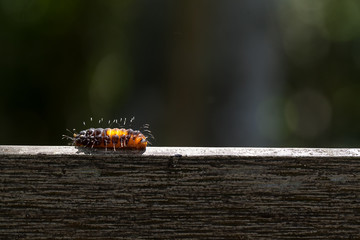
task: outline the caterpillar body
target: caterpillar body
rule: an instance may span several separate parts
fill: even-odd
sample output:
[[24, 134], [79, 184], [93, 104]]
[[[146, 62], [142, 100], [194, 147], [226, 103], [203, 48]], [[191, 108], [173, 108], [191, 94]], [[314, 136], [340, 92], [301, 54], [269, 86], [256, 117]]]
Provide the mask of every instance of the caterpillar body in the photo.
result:
[[80, 131], [78, 134], [74, 134], [72, 139], [75, 146], [87, 147], [94, 148], [114, 149], [114, 151], [117, 149], [131, 149], [144, 150], [148, 143], [147, 138], [139, 131], [130, 129], [118, 128], [91, 128], [84, 130]]
[[[83, 130], [78, 133], [73, 128], [73, 132], [67, 129], [66, 130], [72, 135], [63, 135], [63, 139], [68, 139], [72, 141], [72, 145], [79, 147], [82, 147], [94, 149], [112, 149], [115, 151], [124, 149], [145, 150], [148, 144], [152, 144], [148, 141], [149, 137], [154, 140], [154, 137], [149, 129], [149, 124], [144, 124], [141, 128], [143, 132], [129, 128], [125, 128], [126, 124], [126, 118], [121, 118], [118, 120], [116, 119], [111, 122], [109, 119], [108, 123], [109, 127], [105, 128], [97, 127], [99, 128], [90, 128]], [[129, 122], [130, 127], [135, 118], [136, 117], [132, 117]], [[119, 128], [109, 128], [113, 124], [117, 124]], [[104, 122], [103, 117], [97, 122], [100, 124]], [[92, 117], [89, 121], [93, 122]], [[84, 127], [85, 126], [85, 122], [83, 122]]]

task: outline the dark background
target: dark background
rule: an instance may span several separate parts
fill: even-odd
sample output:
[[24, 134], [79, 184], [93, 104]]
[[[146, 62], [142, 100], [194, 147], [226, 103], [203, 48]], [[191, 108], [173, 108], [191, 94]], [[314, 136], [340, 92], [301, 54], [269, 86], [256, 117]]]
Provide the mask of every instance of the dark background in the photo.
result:
[[89, 118], [97, 119], [111, 119], [135, 116], [138, 126], [148, 122], [156, 139], [154, 146], [240, 146], [311, 147], [358, 147], [360, 143], [360, 1], [352, 0], [282, 0], [238, 1], [234, 0], [210, 1], [185, 0], [79, 1], [72, 0], [52, 1], [0, 0], [0, 127], [0, 144], [49, 145], [67, 145], [67, 141], [61, 139], [61, 135], [67, 133], [65, 129], [82, 129], [84, 120], [90, 126]]

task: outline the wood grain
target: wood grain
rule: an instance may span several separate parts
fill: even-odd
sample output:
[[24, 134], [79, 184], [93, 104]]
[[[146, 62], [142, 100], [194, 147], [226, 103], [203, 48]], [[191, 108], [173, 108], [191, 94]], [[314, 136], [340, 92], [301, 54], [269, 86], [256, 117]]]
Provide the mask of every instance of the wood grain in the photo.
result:
[[0, 146], [0, 239], [360, 239], [360, 149], [297, 149], [275, 148], [160, 148], [150, 147], [144, 152], [85, 151], [71, 147], [41, 146]]

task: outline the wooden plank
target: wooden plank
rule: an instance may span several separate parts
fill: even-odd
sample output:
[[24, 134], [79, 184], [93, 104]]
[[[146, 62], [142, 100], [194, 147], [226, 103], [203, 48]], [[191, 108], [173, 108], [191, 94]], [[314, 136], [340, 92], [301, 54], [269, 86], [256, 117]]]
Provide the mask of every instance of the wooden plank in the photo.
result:
[[[148, 147], [145, 152], [137, 152], [137, 154], [150, 157], [157, 156], [172, 156], [178, 154], [185, 156], [205, 158], [212, 157], [222, 158], [247, 157], [263, 157], [270, 158], [274, 157], [278, 158], [285, 157], [285, 158], [292, 157], [296, 158], [327, 157], [336, 158], [334, 157], [355, 158], [360, 158], [360, 149], [330, 148], [229, 148], [222, 148], [190, 147]], [[36, 155], [40, 154], [47, 155], [71, 155], [94, 154], [104, 155], [105, 154], [124, 155], [128, 154], [133, 155], [137, 151], [130, 151], [126, 152], [122, 151], [118, 151], [114, 152], [111, 148], [106, 151], [102, 150], [78, 148], [70, 146], [20, 146], [0, 145], [0, 155]]]
[[216, 239], [360, 239], [360, 149], [298, 149], [276, 148], [172, 148], [150, 147], [144, 152], [85, 151], [74, 147], [51, 146], [0, 146], [0, 239], [185, 239], [203, 238]]

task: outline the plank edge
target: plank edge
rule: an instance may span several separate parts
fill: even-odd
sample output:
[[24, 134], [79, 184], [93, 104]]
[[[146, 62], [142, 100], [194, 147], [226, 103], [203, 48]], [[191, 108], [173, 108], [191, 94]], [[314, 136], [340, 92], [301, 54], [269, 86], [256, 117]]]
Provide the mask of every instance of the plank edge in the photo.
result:
[[6, 156], [19, 155], [23, 156], [40, 155], [59, 156], [64, 155], [68, 156], [89, 155], [134, 155], [146, 157], [199, 157], [203, 158], [210, 157], [216, 157], [247, 158], [245, 157], [254, 158], [360, 158], [360, 149], [356, 148], [259, 148], [239, 147], [235, 148], [231, 147], [159, 147], [148, 147], [144, 152], [134, 151], [113, 151], [112, 149], [104, 150], [98, 150], [78, 148], [71, 146], [36, 146], [14, 145], [0, 145], [0, 156]]

